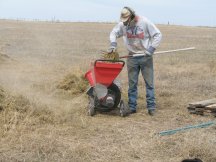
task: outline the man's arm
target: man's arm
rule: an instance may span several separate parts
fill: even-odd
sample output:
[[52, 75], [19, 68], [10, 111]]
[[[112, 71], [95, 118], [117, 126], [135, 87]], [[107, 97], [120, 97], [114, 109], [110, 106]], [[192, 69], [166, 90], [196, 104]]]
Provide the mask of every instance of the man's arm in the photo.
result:
[[147, 28], [150, 36], [152, 40], [151, 39], [152, 43], [151, 46], [155, 48], [157, 48], [159, 45], [161, 41], [162, 37], [162, 35], [160, 31], [151, 21], [147, 20]]
[[148, 55], [152, 55], [156, 49], [159, 45], [161, 41], [162, 37], [162, 35], [160, 31], [151, 21], [147, 20], [146, 23], [147, 21], [147, 29], [149, 33], [151, 41], [151, 45], [149, 47], [146, 52]]
[[113, 29], [110, 34], [110, 44], [111, 42], [110, 47], [111, 48], [115, 49], [117, 46], [117, 38], [119, 38], [124, 35], [123, 34], [122, 25], [124, 24], [120, 23], [116, 25]]

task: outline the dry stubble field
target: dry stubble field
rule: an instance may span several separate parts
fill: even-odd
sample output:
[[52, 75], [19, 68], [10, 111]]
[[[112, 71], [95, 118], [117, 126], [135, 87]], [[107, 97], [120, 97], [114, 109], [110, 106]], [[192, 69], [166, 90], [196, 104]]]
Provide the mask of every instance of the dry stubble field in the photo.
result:
[[[158, 110], [156, 116], [152, 117], [148, 116], [146, 110], [144, 84], [140, 78], [139, 87], [138, 113], [125, 118], [120, 117], [114, 113], [98, 114], [93, 117], [86, 116], [86, 108], [88, 101], [84, 91], [86, 87], [81, 87], [75, 83], [79, 91], [60, 89], [59, 84], [67, 84], [76, 77], [76, 81], [88, 70], [90, 62], [100, 57], [100, 50], [106, 50], [109, 44], [108, 37], [114, 24], [96, 23], [67, 23], [31, 22], [0, 20], [0, 161], [100, 161], [127, 161], [162, 162], [179, 162], [185, 158], [200, 158], [206, 162], [216, 162], [216, 126], [200, 129], [195, 129], [166, 136], [158, 136], [157, 133], [161, 131], [214, 120], [213, 116], [200, 116], [192, 115], [187, 112], [187, 104], [190, 102], [208, 99], [216, 97], [216, 28], [157, 25], [163, 34], [163, 40], [158, 51], [195, 46], [197, 50], [154, 56], [156, 93]], [[126, 98], [127, 88], [127, 76], [125, 68], [120, 75], [123, 87], [123, 94]], [[127, 54], [120, 38], [119, 42], [119, 53], [123, 55]]]

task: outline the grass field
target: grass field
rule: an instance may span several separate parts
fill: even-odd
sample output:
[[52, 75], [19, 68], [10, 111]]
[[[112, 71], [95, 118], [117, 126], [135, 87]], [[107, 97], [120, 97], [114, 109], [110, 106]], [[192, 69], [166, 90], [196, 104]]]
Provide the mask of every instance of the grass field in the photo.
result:
[[[178, 162], [186, 158], [199, 158], [206, 162], [216, 162], [216, 126], [200, 129], [194, 129], [167, 136], [160, 136], [156, 134], [164, 130], [177, 128], [209, 121], [216, 120], [211, 116], [201, 116], [189, 114], [187, 110], [187, 104], [191, 102], [214, 98], [216, 97], [216, 28], [157, 25], [163, 35], [163, 40], [157, 51], [191, 47], [196, 47], [196, 50], [186, 51], [154, 56], [156, 97], [157, 101], [157, 114], [152, 117], [148, 115], [146, 109], [144, 84], [140, 75], [139, 86], [138, 113], [122, 118], [114, 113], [100, 114], [90, 117], [86, 115], [86, 107], [88, 100], [84, 91], [86, 87], [77, 85], [83, 80], [79, 80], [88, 69], [91, 62], [100, 57], [100, 50], [106, 50], [109, 45], [109, 33], [115, 24], [95, 23], [61, 23], [0, 20], [0, 161], [80, 161], [99, 161], [108, 162], [112, 161], [163, 162]], [[120, 75], [123, 89], [123, 95], [126, 99], [128, 83], [126, 69], [125, 67]], [[120, 38], [118, 42], [120, 55], [127, 55], [127, 53]], [[64, 88], [71, 83], [75, 88]], [[78, 79], [79, 83], [73, 83]]]

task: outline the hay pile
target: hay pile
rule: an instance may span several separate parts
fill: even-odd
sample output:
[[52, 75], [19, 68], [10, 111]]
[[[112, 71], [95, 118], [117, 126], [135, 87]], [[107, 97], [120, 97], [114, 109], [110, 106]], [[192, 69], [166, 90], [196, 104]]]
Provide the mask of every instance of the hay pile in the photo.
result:
[[67, 91], [72, 94], [75, 95], [80, 94], [86, 91], [86, 90], [88, 86], [88, 81], [84, 78], [84, 74], [72, 73], [70, 73], [66, 75], [65, 78], [61, 81], [60, 82], [57, 86], [58, 89], [61, 89]]
[[4, 97], [5, 99], [4, 91], [0, 86], [0, 110], [1, 112], [4, 108], [3, 105]]
[[13, 129], [22, 122], [22, 120], [26, 117], [28, 109], [29, 109], [29, 102], [21, 96], [19, 96], [15, 97], [10, 95], [5, 91], [4, 91], [2, 87], [0, 87], [0, 137], [2, 137], [6, 135], [11, 129]]
[[10, 58], [9, 56], [4, 54], [0, 53], [0, 62], [2, 62]]
[[37, 105], [31, 102], [25, 97], [21, 95], [14, 96], [7, 92], [0, 86], [0, 137], [6, 137], [11, 131], [24, 126], [29, 125], [34, 126], [46, 123], [47, 124], [54, 123], [55, 121], [55, 114], [45, 106]]
[[118, 61], [119, 59], [119, 53], [117, 51], [110, 53], [103, 51], [102, 52], [102, 59], [110, 60], [114, 61]]

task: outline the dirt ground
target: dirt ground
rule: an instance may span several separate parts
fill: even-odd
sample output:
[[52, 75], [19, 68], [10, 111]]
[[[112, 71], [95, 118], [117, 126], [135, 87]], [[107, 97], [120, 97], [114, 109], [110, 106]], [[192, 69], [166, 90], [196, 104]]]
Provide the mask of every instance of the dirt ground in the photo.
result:
[[[84, 92], [76, 93], [58, 88], [59, 83], [71, 74], [81, 77], [88, 69], [91, 62], [100, 57], [100, 50], [106, 50], [109, 45], [109, 33], [115, 24], [103, 23], [71, 23], [33, 22], [0, 20], [0, 130], [0, 161], [108, 161], [178, 162], [186, 158], [199, 158], [206, 162], [216, 162], [216, 126], [199, 129], [194, 129], [165, 136], [159, 136], [158, 133], [162, 131], [215, 120], [214, 116], [201, 116], [189, 114], [187, 110], [188, 103], [216, 97], [216, 28], [157, 25], [163, 35], [163, 41], [157, 51], [190, 47], [196, 47], [196, 50], [159, 55], [154, 55], [156, 96], [157, 100], [157, 114], [152, 117], [147, 114], [145, 99], [145, 86], [140, 75], [139, 86], [138, 113], [122, 118], [114, 112], [104, 114], [98, 113], [93, 117], [86, 116], [86, 106], [89, 100]], [[126, 67], [119, 76], [122, 83], [124, 97], [127, 101], [127, 80]], [[127, 53], [120, 38], [118, 42], [120, 55], [127, 55]]]

